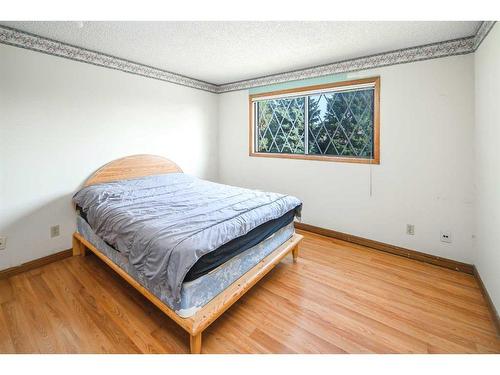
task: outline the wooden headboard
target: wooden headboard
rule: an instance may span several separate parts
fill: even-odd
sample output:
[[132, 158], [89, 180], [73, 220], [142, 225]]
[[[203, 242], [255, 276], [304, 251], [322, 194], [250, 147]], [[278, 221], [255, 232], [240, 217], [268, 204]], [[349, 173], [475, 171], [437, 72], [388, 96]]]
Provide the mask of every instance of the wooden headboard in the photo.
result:
[[138, 155], [132, 155], [115, 160], [108, 163], [99, 169], [85, 181], [84, 186], [126, 179], [137, 178], [152, 175], [171, 173], [182, 172], [181, 168], [176, 164], [170, 160], [161, 156], [145, 154], [140, 154]]

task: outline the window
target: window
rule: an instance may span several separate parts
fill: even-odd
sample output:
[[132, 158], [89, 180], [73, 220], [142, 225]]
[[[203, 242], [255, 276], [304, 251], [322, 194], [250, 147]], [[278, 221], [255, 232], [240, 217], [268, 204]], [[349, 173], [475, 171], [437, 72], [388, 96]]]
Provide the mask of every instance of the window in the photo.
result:
[[380, 79], [373, 78], [260, 94], [250, 95], [250, 156], [256, 156], [308, 159], [379, 164], [379, 93]]

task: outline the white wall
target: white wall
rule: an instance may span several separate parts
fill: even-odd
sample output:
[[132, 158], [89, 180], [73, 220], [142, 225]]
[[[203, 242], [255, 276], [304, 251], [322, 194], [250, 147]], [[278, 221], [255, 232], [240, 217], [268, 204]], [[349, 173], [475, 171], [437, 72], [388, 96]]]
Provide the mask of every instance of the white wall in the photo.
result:
[[[0, 270], [68, 248], [76, 219], [69, 198], [96, 168], [115, 158], [134, 153], [153, 153], [170, 157], [181, 165], [186, 172], [231, 184], [294, 194], [304, 201], [303, 222], [466, 262], [473, 262], [472, 237], [474, 224], [473, 189], [474, 56], [467, 55], [394, 66], [350, 74], [348, 79], [381, 75], [381, 165], [372, 166], [373, 196], [369, 195], [370, 166], [364, 165], [283, 159], [252, 158], [248, 156], [248, 94], [246, 90], [217, 96], [213, 94], [0, 44], [0, 235], [8, 235], [8, 249], [0, 252]], [[439, 242], [440, 229], [453, 231], [453, 244]], [[61, 225], [61, 237], [49, 239], [49, 227], [55, 224]], [[416, 236], [405, 235], [405, 223], [415, 223]]]
[[[166, 156], [177, 162], [186, 172], [210, 179], [217, 179], [217, 96], [209, 93], [117, 71], [0, 44], [0, 235], [8, 235], [7, 251], [0, 251], [0, 270], [71, 247], [71, 236], [75, 226], [75, 218], [70, 197], [95, 169], [115, 158], [137, 153], [151, 153]], [[49, 226], [60, 224], [61, 237], [49, 239]]]
[[500, 27], [497, 23], [475, 53], [475, 98], [476, 130], [475, 135], [476, 157], [476, 173], [475, 177], [477, 193], [476, 223], [477, 231], [475, 264], [488, 291], [498, 311], [500, 311], [500, 168], [499, 164], [500, 156], [500, 36]]
[[[473, 262], [472, 240], [474, 219], [473, 198], [473, 136], [474, 108], [473, 55], [466, 55], [393, 66], [350, 74], [348, 79], [381, 75], [381, 165], [371, 166], [373, 177], [373, 196], [369, 195], [370, 165], [300, 160], [248, 157], [248, 90], [221, 94], [219, 102], [219, 173], [221, 182], [231, 184], [292, 194], [304, 200], [303, 222], [461, 261]], [[453, 244], [440, 243], [440, 230], [451, 230], [453, 237]], [[405, 232], [407, 222], [415, 225], [415, 236], [408, 236]]]

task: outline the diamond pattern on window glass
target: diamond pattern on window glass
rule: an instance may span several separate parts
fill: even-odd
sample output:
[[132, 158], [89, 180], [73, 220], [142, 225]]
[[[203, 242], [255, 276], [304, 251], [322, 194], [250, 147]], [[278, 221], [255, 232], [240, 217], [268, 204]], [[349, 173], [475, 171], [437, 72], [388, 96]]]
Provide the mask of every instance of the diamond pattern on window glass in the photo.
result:
[[324, 93], [308, 96], [308, 140], [309, 154], [370, 158], [373, 154], [373, 116], [374, 90], [370, 88], [352, 91]]
[[304, 154], [304, 137], [305, 97], [299, 98], [262, 100], [257, 103], [258, 124], [257, 125], [257, 152], [274, 153]]

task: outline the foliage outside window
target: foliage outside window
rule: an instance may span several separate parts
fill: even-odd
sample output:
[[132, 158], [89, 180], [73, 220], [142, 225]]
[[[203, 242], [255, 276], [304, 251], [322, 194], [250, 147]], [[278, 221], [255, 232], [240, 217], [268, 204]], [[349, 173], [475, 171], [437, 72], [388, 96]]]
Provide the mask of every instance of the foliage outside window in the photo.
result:
[[379, 91], [379, 77], [353, 81], [261, 94], [250, 96], [251, 114], [251, 146], [250, 155], [255, 156], [284, 157], [354, 162], [379, 163]]

